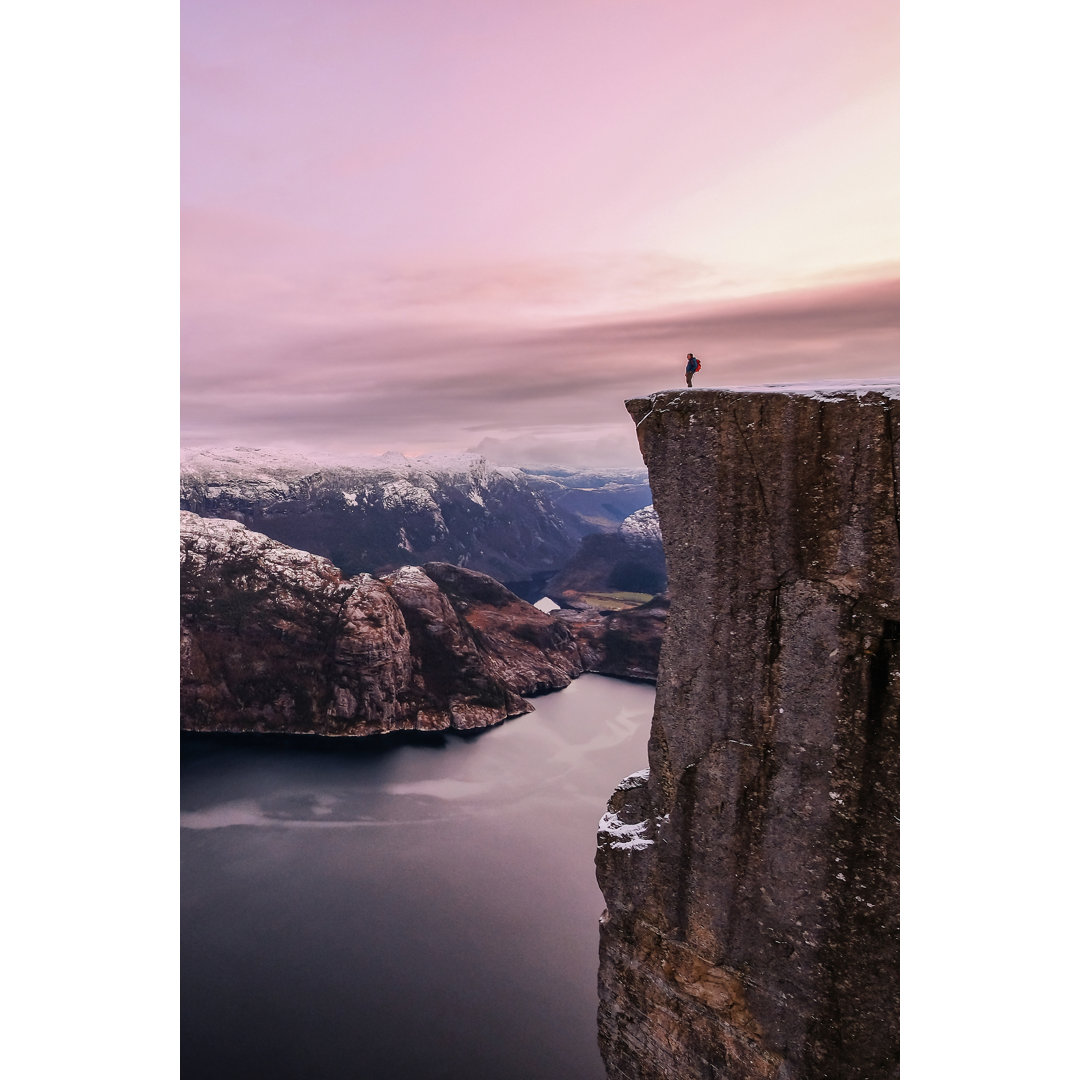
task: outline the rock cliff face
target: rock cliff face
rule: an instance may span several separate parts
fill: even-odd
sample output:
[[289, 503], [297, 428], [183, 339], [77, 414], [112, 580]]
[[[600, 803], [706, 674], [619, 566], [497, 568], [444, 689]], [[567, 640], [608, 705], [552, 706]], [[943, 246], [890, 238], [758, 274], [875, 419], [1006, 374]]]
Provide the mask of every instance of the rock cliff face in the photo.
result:
[[403, 729], [477, 729], [532, 710], [522, 696], [564, 687], [583, 669], [571, 631], [485, 576], [445, 564], [404, 567], [380, 579], [364, 574], [347, 580], [327, 559], [283, 545], [232, 521], [209, 519], [181, 512], [181, 725], [189, 731], [276, 731], [356, 735]]
[[607, 906], [601, 927], [600, 1040], [610, 1080], [873, 1080], [898, 1076], [898, 391], [885, 383], [847, 388], [832, 386], [664, 392], [626, 404], [637, 425], [666, 548], [671, 598], [649, 753], [650, 768], [620, 784], [601, 823], [596, 868]]

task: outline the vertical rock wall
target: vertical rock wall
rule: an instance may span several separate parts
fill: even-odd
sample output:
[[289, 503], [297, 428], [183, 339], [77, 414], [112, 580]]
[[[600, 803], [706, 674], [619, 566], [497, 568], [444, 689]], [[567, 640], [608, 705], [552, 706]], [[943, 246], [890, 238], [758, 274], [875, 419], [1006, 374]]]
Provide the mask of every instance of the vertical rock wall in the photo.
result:
[[648, 771], [619, 785], [602, 823], [596, 867], [607, 906], [601, 927], [600, 1040], [610, 1080], [741, 1080], [745, 1078], [872, 1080], [898, 1075], [898, 390], [887, 384], [666, 392], [630, 402], [664, 535], [672, 605], [661, 657]]

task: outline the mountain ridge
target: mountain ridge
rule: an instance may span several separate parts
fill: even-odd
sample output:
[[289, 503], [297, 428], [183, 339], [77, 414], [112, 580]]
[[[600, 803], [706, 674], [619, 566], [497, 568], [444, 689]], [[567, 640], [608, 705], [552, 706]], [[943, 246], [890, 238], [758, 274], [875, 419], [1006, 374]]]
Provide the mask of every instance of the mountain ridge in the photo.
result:
[[316, 458], [295, 452], [246, 447], [190, 448], [181, 454], [180, 508], [206, 517], [235, 519], [283, 543], [327, 557], [349, 574], [387, 572], [397, 566], [441, 560], [481, 571], [527, 591], [558, 570], [572, 557], [582, 536], [594, 531], [615, 531], [625, 516], [650, 501], [644, 470], [541, 471], [491, 465], [480, 455], [431, 455], [411, 460], [397, 453], [347, 461]]

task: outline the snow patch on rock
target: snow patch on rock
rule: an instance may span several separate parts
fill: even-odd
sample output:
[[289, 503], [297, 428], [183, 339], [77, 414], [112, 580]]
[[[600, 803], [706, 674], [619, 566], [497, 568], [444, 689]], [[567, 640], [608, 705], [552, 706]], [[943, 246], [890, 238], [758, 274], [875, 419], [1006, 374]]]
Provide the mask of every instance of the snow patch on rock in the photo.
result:
[[400, 479], [381, 485], [382, 503], [387, 508], [403, 508], [430, 513], [439, 513], [439, 507], [427, 489], [407, 479]]
[[416, 584], [433, 584], [428, 576], [421, 567], [413, 565], [407, 565], [401, 567], [394, 571], [389, 577], [398, 582], [408, 582]]
[[315, 592], [342, 589], [343, 583], [339, 570], [327, 559], [280, 543], [235, 521], [227, 519], [204, 518], [186, 511], [181, 511], [181, 560], [188, 560], [200, 573], [211, 560], [248, 558], [252, 565], [252, 580], [276, 577], [288, 584]]
[[606, 811], [599, 823], [599, 832], [602, 843], [606, 836], [612, 849], [621, 850], [642, 850], [655, 842], [641, 835], [650, 827], [648, 820], [637, 823], [623, 823], [616, 813]]
[[650, 774], [650, 769], [646, 768], [629, 775], [620, 782], [615, 789], [617, 791], [623, 791], [630, 790], [644, 786], [648, 781]]

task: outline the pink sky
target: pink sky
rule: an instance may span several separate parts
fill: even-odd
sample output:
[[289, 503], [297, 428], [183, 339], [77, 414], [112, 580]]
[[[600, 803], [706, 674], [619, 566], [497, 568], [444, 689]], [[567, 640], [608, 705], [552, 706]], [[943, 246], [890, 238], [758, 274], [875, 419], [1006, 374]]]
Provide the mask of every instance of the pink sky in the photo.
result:
[[703, 359], [696, 385], [895, 375], [898, 369], [898, 9], [878, 0], [739, 0], [416, 0], [408, 4], [366, 0], [182, 0], [182, 430], [184, 442], [288, 446], [315, 452], [482, 448], [496, 459], [632, 464], [640, 461], [623, 398], [679, 385], [687, 350]]

